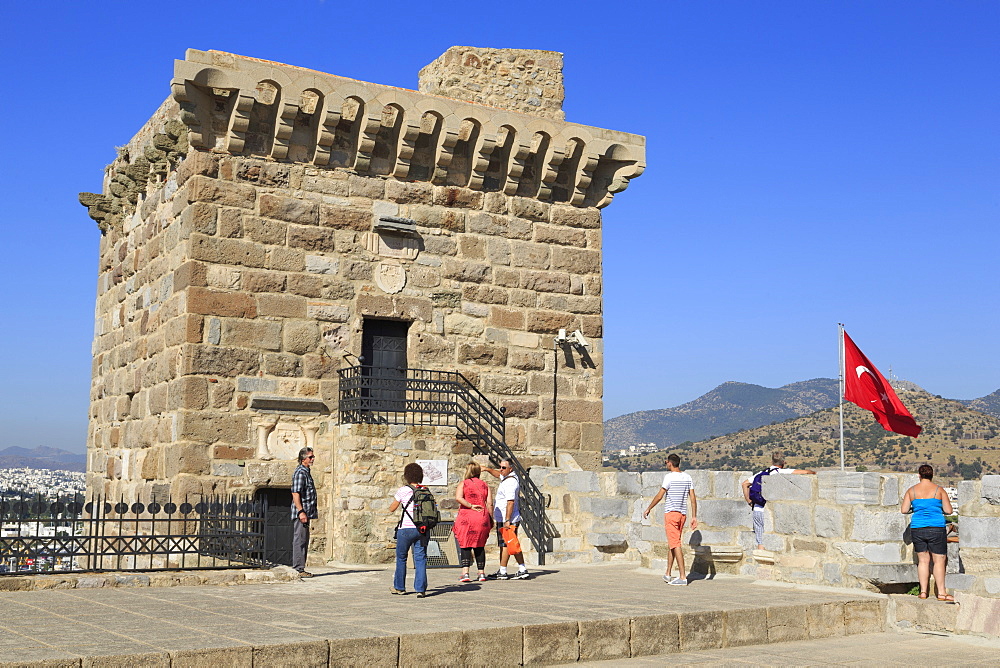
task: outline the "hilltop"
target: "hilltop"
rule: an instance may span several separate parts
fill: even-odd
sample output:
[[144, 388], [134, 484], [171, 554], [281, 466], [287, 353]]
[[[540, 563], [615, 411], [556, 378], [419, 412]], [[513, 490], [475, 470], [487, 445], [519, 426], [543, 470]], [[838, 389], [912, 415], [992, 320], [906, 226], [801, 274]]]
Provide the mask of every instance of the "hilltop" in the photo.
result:
[[992, 393], [983, 397], [976, 399], [961, 402], [972, 409], [1000, 418], [1000, 388]]
[[605, 421], [605, 452], [620, 450], [639, 443], [654, 442], [662, 449], [687, 441], [696, 441], [793, 418], [836, 405], [838, 401], [838, 383], [836, 379], [818, 378], [789, 384], [778, 388], [769, 388], [754, 384], [730, 381], [722, 384], [695, 400], [673, 408], [634, 412]]
[[21, 468], [62, 470], [66, 471], [85, 472], [86, 468], [86, 455], [74, 453], [54, 447], [38, 446], [32, 449], [16, 446], [12, 446], [0, 450], [0, 469]]
[[[919, 464], [927, 462], [934, 464], [938, 474], [969, 478], [1000, 470], [1000, 418], [969, 408], [964, 402], [940, 398], [919, 389], [899, 390], [898, 395], [924, 430], [916, 439], [885, 431], [868, 412], [846, 402], [844, 413], [846, 463], [850, 467], [862, 466], [870, 470], [914, 471]], [[693, 442], [689, 441], [670, 448], [683, 456], [686, 468], [747, 470], [759, 468], [766, 463], [771, 450], [784, 449], [792, 466], [815, 468], [839, 466], [839, 420], [837, 407], [832, 407], [770, 425], [738, 431], [725, 436]], [[662, 469], [662, 452], [635, 457], [624, 457], [609, 465], [630, 470]]]

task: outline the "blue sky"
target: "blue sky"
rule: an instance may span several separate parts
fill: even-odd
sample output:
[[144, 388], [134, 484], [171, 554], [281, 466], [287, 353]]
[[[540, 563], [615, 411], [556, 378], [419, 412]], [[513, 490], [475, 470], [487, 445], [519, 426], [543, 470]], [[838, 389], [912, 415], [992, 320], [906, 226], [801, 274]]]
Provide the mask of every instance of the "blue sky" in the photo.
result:
[[0, 268], [0, 447], [50, 445], [81, 452], [85, 445], [99, 232], [75, 198], [79, 191], [99, 191], [103, 167], [168, 95], [173, 62], [191, 48], [229, 51], [385, 84], [415, 89], [418, 70], [453, 44], [556, 50], [565, 54], [567, 120], [642, 134], [648, 138], [647, 171], [605, 211], [605, 416], [682, 404], [730, 379], [772, 386], [837, 373], [837, 321], [843, 321], [859, 346], [881, 368], [950, 398], [975, 398], [1000, 388], [997, 249], [1000, 244], [1000, 7], [996, 1], [524, 3], [341, 3], [291, 0], [287, 2], [10, 2], [5, 9], [3, 120], [3, 261]]

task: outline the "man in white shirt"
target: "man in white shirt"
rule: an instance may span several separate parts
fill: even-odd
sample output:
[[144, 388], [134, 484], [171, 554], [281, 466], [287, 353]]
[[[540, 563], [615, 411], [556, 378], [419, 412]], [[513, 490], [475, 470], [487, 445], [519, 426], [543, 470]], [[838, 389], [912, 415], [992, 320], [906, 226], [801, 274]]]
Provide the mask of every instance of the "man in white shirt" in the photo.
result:
[[756, 474], [753, 478], [743, 481], [742, 486], [745, 499], [752, 509], [752, 517], [757, 549], [764, 549], [763, 543], [764, 523], [764, 505], [766, 501], [761, 494], [756, 500], [751, 497], [759, 494], [759, 483], [755, 489], [753, 484], [767, 475], [776, 474], [806, 474], [815, 475], [816, 471], [805, 469], [793, 469], [785, 467], [785, 457], [783, 451], [773, 451], [772, 456], [772, 466]]
[[[516, 534], [521, 520], [519, 509], [519, 479], [513, 470], [510, 460], [501, 460], [499, 469], [485, 468], [482, 469], [501, 479], [495, 495], [495, 504], [493, 512], [493, 516], [497, 529], [498, 544], [501, 550], [500, 555], [500, 566], [498, 571], [488, 577], [499, 580], [520, 579], [527, 579], [529, 575], [524, 562], [524, 557], [522, 552], [513, 555], [509, 554], [501, 532], [501, 527], [510, 527]], [[507, 566], [511, 555], [518, 564], [518, 572], [512, 576], [507, 573]]]
[[[647, 518], [651, 510], [666, 496], [664, 524], [669, 550], [667, 565], [663, 580], [671, 585], [688, 585], [681, 545], [681, 536], [687, 516], [688, 502], [691, 509], [691, 529], [697, 529], [697, 502], [692, 479], [689, 474], [682, 472], [679, 467], [680, 457], [672, 452], [667, 458], [666, 463], [668, 470], [660, 489], [643, 514], [643, 519]], [[674, 560], [678, 563], [679, 574], [677, 578], [670, 578]]]

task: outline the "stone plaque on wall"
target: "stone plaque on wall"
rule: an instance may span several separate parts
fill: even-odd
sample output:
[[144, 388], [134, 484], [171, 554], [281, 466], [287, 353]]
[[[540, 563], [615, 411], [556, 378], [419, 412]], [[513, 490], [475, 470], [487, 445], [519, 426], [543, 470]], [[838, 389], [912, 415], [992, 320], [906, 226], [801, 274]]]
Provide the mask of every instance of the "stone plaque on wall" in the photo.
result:
[[417, 257], [420, 249], [420, 242], [419, 238], [390, 234], [380, 234], [376, 232], [366, 232], [365, 237], [365, 248], [375, 254], [385, 257], [413, 260]]

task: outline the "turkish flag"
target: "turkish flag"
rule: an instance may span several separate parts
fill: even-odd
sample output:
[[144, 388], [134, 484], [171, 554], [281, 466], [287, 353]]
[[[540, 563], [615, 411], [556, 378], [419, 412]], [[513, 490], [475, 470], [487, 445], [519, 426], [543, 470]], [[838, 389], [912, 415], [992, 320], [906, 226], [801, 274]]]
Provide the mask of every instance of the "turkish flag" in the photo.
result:
[[889, 383], [854, 343], [844, 330], [844, 380], [845, 386], [844, 399], [854, 403], [863, 409], [872, 411], [876, 419], [886, 430], [916, 438], [922, 430], [897, 396]]

